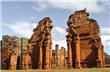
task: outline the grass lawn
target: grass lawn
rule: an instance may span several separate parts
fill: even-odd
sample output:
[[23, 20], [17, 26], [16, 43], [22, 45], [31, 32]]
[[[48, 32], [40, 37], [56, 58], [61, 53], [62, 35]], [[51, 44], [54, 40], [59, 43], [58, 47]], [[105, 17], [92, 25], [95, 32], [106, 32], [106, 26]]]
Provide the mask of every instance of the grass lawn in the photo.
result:
[[88, 69], [89, 68], [85, 69], [56, 69], [42, 70], [37, 70], [39, 69], [33, 70], [0, 70], [0, 72], [110, 72], [110, 68], [92, 68]]

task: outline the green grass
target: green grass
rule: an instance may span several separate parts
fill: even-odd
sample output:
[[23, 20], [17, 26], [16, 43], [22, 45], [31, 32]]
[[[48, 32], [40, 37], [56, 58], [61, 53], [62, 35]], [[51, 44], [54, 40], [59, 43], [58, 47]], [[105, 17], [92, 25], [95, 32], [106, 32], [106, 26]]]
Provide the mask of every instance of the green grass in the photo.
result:
[[44, 70], [37, 70], [39, 69], [34, 70], [36, 69], [32, 70], [0, 70], [0, 72], [110, 72], [110, 68], [94, 68], [88, 69], [89, 68], [85, 69], [50, 69], [46, 70], [42, 69]]

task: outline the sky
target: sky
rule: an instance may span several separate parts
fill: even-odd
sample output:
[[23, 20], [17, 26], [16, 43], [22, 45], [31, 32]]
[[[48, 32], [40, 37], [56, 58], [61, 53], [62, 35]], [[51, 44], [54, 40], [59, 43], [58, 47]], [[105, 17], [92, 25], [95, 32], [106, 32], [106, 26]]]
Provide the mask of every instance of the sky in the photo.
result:
[[53, 23], [52, 35], [53, 47], [54, 49], [55, 44], [59, 44], [59, 45], [64, 47], [67, 48], [67, 46], [66, 42], [65, 37], [67, 33], [66, 30], [67, 26], [67, 22], [69, 15], [73, 14], [76, 10], [82, 10], [85, 8], [86, 8], [90, 15], [89, 17], [95, 19], [99, 25], [101, 34], [100, 32], [102, 42], [104, 46], [104, 51], [108, 54], [110, 55], [110, 0], [57, 0], [59, 1], [55, 0], [1, 0], [0, 3], [0, 35], [0, 39], [2, 39], [2, 35], [9, 35], [21, 37], [30, 38], [33, 32], [32, 31], [37, 25], [39, 21], [40, 20], [45, 17], [49, 17], [52, 19]]

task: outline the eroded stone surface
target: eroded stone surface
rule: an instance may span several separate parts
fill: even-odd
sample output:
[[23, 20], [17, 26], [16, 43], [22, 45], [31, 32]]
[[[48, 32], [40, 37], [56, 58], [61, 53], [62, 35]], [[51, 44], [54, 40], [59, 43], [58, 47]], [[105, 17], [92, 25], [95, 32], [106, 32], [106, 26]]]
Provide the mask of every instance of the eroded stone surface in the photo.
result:
[[70, 15], [67, 22], [68, 27], [67, 29], [68, 35], [66, 36], [67, 40], [68, 52], [68, 68], [87, 68], [100, 67], [104, 67], [104, 52], [103, 47], [99, 33], [100, 32], [99, 27], [99, 26], [96, 21], [97, 20], [91, 19], [89, 18], [89, 14], [85, 11], [87, 10], [79, 10], [81, 11], [76, 11], [75, 13]]
[[38, 25], [37, 26], [33, 31], [34, 32], [29, 42], [30, 46], [30, 48], [32, 51], [32, 59], [33, 65], [32, 63], [33, 67], [33, 68], [37, 68], [41, 69], [42, 68], [46, 69], [51, 68], [51, 42], [52, 44], [51, 37], [52, 23], [52, 22], [50, 18], [48, 17], [43, 18], [45, 19], [40, 20]]
[[67, 52], [65, 48], [63, 47], [60, 48], [58, 44], [55, 45], [55, 50], [52, 50], [52, 68], [67, 68]]
[[1, 43], [2, 41], [1, 46], [1, 68], [4, 69], [23, 69], [21, 68], [22, 66], [22, 54], [24, 49], [27, 48], [28, 43], [28, 39], [23, 38], [19, 38], [15, 36], [4, 35], [3, 37], [2, 35], [2, 39]]
[[66, 29], [68, 33], [66, 36], [67, 45], [68, 49], [68, 58], [67, 55], [67, 50], [66, 52], [65, 48], [61, 47], [61, 49], [59, 49], [59, 45], [56, 45], [56, 49], [54, 50], [53, 51], [51, 47], [52, 45], [51, 31], [53, 26], [52, 27], [52, 22], [50, 18], [48, 17], [46, 17], [39, 21], [38, 25], [33, 29], [33, 33], [30, 39], [29, 40], [24, 38], [19, 38], [15, 36], [12, 36], [6, 35], [2, 37], [2, 41], [0, 41], [1, 53], [1, 65], [2, 69], [50, 69], [51, 67], [60, 68], [67, 68], [65, 67], [72, 68], [85, 68], [100, 67], [104, 67], [104, 53], [103, 46], [101, 42], [101, 37], [100, 39], [99, 33], [100, 31], [99, 26], [96, 21], [97, 20], [91, 19], [89, 18], [89, 14], [85, 11], [87, 10], [79, 10], [81, 11], [76, 11], [75, 13], [70, 15], [67, 22], [68, 28]]

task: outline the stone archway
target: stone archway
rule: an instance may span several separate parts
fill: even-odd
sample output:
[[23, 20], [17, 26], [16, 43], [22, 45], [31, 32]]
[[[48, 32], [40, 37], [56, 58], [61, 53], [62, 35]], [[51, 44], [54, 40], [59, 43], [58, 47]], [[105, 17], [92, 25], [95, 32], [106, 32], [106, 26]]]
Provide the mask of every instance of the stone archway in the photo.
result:
[[[97, 20], [91, 19], [88, 17], [90, 15], [86, 12], [86, 8], [85, 10], [76, 11], [75, 13], [70, 15], [67, 22], [68, 27], [67, 29], [68, 35], [66, 36], [67, 40], [68, 52], [68, 59], [69, 57], [68, 64], [68, 68], [81, 68], [96, 67], [104, 67], [104, 55], [103, 46], [101, 42], [101, 39], [99, 35], [99, 26], [96, 21]], [[92, 63], [93, 62], [95, 63]]]
[[52, 22], [50, 18], [48, 17], [47, 17], [43, 18], [43, 19], [39, 21], [39, 23], [35, 29], [32, 31], [34, 32], [30, 40], [29, 41], [30, 46], [31, 44], [30, 48], [31, 47], [30, 49], [32, 50], [32, 56], [33, 62], [34, 62], [32, 66], [34, 67], [32, 68], [41, 69], [49, 69], [51, 66], [51, 51], [52, 47], [51, 49], [52, 40], [51, 42], [51, 37], [52, 23], [51, 25]]
[[[68, 68], [80, 68], [97, 67], [104, 67], [104, 55], [103, 48], [99, 34], [99, 26], [96, 21], [97, 20], [91, 19], [89, 17], [89, 13], [86, 12], [86, 8], [85, 10], [76, 11], [75, 13], [70, 15], [67, 22], [68, 27], [67, 30], [68, 34], [66, 36], [67, 45], [68, 49]], [[34, 62], [33, 66], [35, 65], [34, 69], [35, 68], [41, 69], [42, 68], [46, 69], [51, 68], [51, 64], [52, 50], [51, 46], [52, 44], [51, 32], [52, 28], [52, 22], [50, 18], [48, 17], [46, 17], [39, 21], [39, 23], [35, 29], [32, 31], [34, 32], [29, 42], [30, 46], [31, 44], [32, 53], [32, 57], [34, 61], [32, 61], [37, 63], [36, 64]], [[92, 66], [91, 62], [92, 60], [96, 62]], [[96, 57], [92, 56], [95, 55]]]

